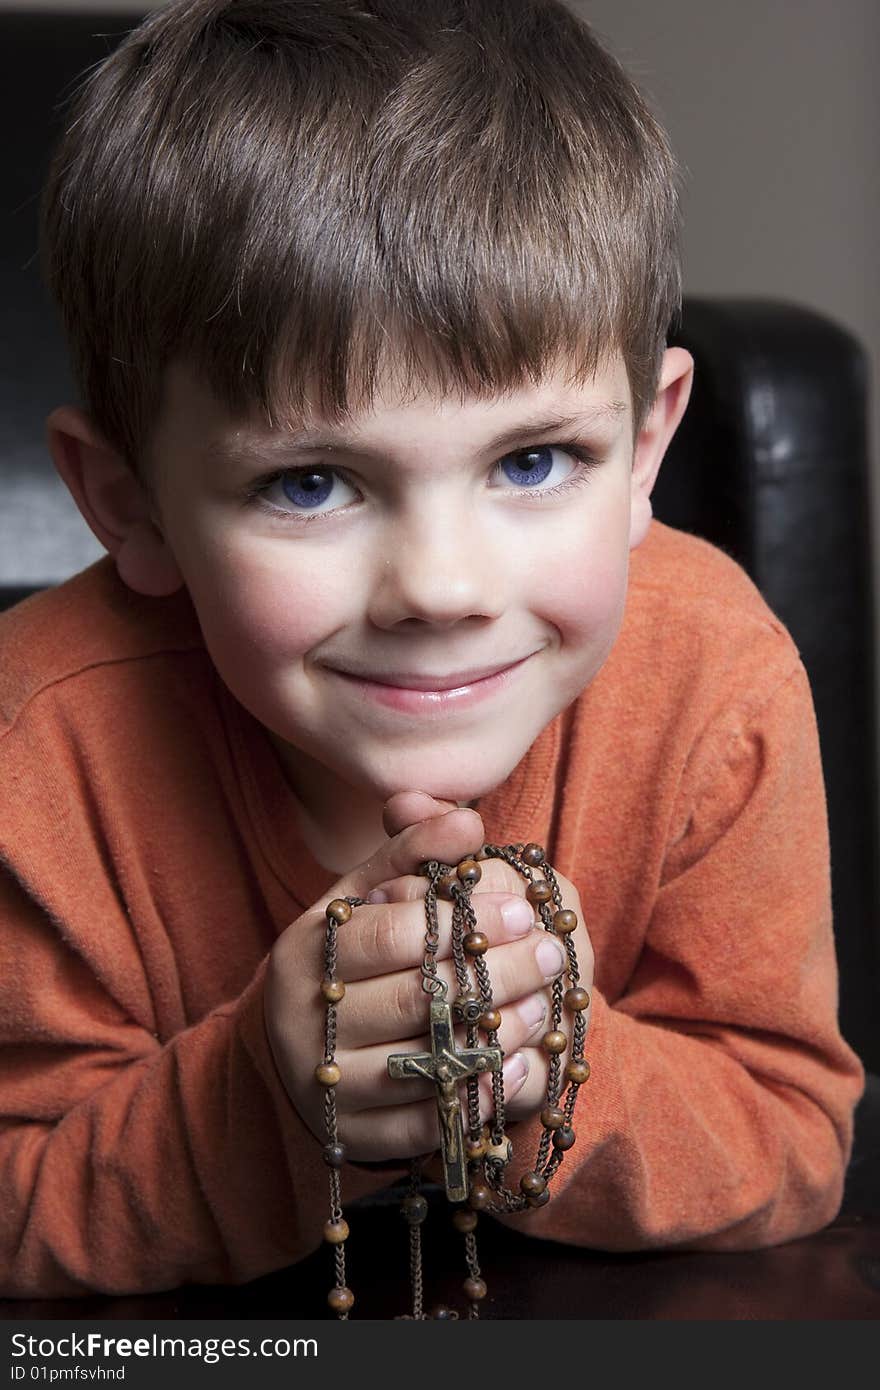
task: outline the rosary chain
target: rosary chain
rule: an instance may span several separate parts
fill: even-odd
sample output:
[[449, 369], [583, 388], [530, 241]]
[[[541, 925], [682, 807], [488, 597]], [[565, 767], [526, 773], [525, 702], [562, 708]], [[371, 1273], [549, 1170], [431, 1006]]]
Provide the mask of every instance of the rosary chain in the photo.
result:
[[[493, 1113], [487, 1125], [481, 1124], [478, 1076], [471, 1070], [466, 1079], [467, 1148], [469, 1176], [467, 1205], [455, 1207], [454, 1222], [465, 1235], [465, 1257], [468, 1273], [464, 1288], [469, 1301], [468, 1318], [479, 1318], [479, 1303], [487, 1293], [478, 1262], [475, 1230], [479, 1211], [509, 1213], [544, 1205], [550, 1196], [548, 1185], [575, 1139], [572, 1125], [577, 1095], [590, 1070], [583, 1054], [589, 996], [581, 987], [573, 936], [576, 915], [564, 908], [559, 882], [540, 845], [484, 846], [477, 856], [453, 867], [431, 859], [418, 867], [428, 881], [425, 894], [425, 951], [421, 970], [423, 990], [434, 998], [446, 999], [447, 985], [439, 976], [436, 959], [441, 938], [437, 907], [438, 891], [452, 900], [452, 956], [459, 996], [452, 1004], [455, 1017], [466, 1025], [467, 1049], [478, 1048], [478, 1027], [486, 1033], [488, 1046], [498, 1049], [498, 1011], [494, 1009], [491, 981], [483, 953], [487, 946], [469, 897], [480, 877], [479, 859], [501, 858], [529, 882], [525, 893], [544, 929], [562, 941], [565, 950], [568, 991], [560, 977], [551, 984], [551, 1026], [543, 1040], [549, 1054], [547, 1098], [535, 1167], [521, 1178], [519, 1193], [504, 1187], [504, 1172], [513, 1150], [505, 1134], [505, 1101], [502, 1070], [491, 1071]], [[338, 1138], [335, 1088], [341, 1074], [336, 1062], [336, 1009], [346, 990], [336, 978], [338, 927], [350, 919], [353, 908], [367, 904], [365, 899], [350, 896], [332, 901], [326, 910], [323, 994], [326, 1003], [324, 1061], [316, 1070], [316, 1078], [324, 1088], [325, 1159], [330, 1170], [330, 1220], [325, 1226], [325, 1237], [334, 1248], [335, 1285], [327, 1300], [339, 1319], [346, 1319], [355, 1298], [345, 1284], [345, 1244], [349, 1229], [343, 1217], [340, 1174], [345, 1152]], [[407, 1318], [425, 1321], [421, 1225], [429, 1208], [421, 1192], [421, 1159], [413, 1159], [402, 1211], [409, 1225], [410, 1271], [413, 1312]], [[561, 1030], [566, 1004], [573, 1014], [570, 1040]], [[434, 1311], [434, 1317], [457, 1318], [458, 1314], [446, 1308]], [[570, 1042], [570, 1059], [564, 1068], [561, 1055]], [[474, 990], [468, 968], [474, 969]]]

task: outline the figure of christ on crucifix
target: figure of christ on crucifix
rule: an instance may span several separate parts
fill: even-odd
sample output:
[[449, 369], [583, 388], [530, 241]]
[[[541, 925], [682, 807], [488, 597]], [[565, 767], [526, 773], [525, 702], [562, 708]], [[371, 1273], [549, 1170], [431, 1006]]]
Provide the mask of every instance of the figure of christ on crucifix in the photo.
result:
[[500, 1070], [503, 1058], [502, 1050], [497, 1047], [456, 1049], [450, 1005], [446, 1001], [435, 997], [431, 1000], [430, 1013], [431, 1052], [415, 1054], [394, 1054], [388, 1057], [388, 1074], [393, 1078], [421, 1077], [434, 1083], [437, 1090], [437, 1105], [446, 1192], [449, 1201], [464, 1201], [468, 1194], [467, 1171], [464, 1150], [464, 1140], [459, 1095], [459, 1082], [476, 1073]]

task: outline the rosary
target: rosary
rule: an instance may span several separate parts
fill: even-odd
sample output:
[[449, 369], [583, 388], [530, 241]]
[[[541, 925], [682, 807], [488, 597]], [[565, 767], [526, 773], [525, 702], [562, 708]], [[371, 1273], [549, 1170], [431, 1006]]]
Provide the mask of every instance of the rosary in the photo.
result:
[[[468, 1276], [463, 1283], [470, 1318], [477, 1318], [488, 1289], [479, 1268], [475, 1230], [479, 1212], [510, 1213], [543, 1206], [551, 1199], [548, 1185], [576, 1139], [572, 1123], [579, 1088], [591, 1074], [583, 1055], [589, 994], [581, 985], [572, 935], [579, 922], [575, 913], [563, 906], [558, 881], [539, 844], [484, 846], [477, 856], [453, 866], [427, 860], [418, 871], [429, 880], [425, 895], [426, 927], [422, 987], [430, 997], [430, 1052], [389, 1056], [388, 1076], [400, 1079], [420, 1077], [435, 1085], [442, 1167], [447, 1200], [454, 1205], [453, 1224], [463, 1235]], [[505, 1131], [505, 1104], [502, 1073], [503, 1052], [497, 1041], [502, 1016], [493, 1004], [491, 983], [484, 955], [490, 945], [470, 905], [470, 895], [482, 876], [479, 859], [501, 858], [528, 880], [525, 898], [535, 907], [544, 928], [565, 944], [567, 989], [561, 977], [552, 983], [552, 1022], [542, 1041], [550, 1060], [546, 1104], [540, 1117], [543, 1130], [534, 1167], [522, 1176], [517, 1193], [504, 1186], [505, 1169], [514, 1153]], [[324, 1088], [324, 1115], [328, 1142], [323, 1151], [330, 1177], [330, 1218], [324, 1225], [324, 1239], [333, 1249], [336, 1279], [327, 1303], [340, 1320], [347, 1319], [355, 1298], [345, 1281], [345, 1245], [350, 1229], [343, 1216], [340, 1171], [345, 1161], [345, 1148], [338, 1140], [335, 1089], [343, 1078], [335, 1060], [337, 1007], [345, 994], [345, 983], [336, 977], [338, 931], [367, 900], [353, 896], [334, 900], [326, 907], [325, 968], [320, 992], [326, 1004], [324, 1061], [315, 1070], [316, 1081]], [[412, 1310], [406, 1319], [457, 1318], [459, 1314], [446, 1308], [424, 1313], [421, 1232], [429, 1205], [421, 1190], [421, 1159], [413, 1159], [401, 1211], [409, 1228]], [[453, 901], [451, 946], [458, 993], [449, 1004], [447, 984], [437, 974], [436, 955], [440, 945], [437, 898]], [[480, 1121], [478, 1077], [491, 1072], [493, 1112], [487, 1125]], [[572, 1015], [570, 1058], [562, 1064], [569, 1039], [562, 1029], [564, 1008]], [[466, 1090], [467, 1138], [462, 1119], [458, 1085], [463, 1082]], [[466, 1046], [456, 1049], [454, 1021], [466, 1027]], [[487, 1045], [479, 1046], [478, 1029], [486, 1034]]]

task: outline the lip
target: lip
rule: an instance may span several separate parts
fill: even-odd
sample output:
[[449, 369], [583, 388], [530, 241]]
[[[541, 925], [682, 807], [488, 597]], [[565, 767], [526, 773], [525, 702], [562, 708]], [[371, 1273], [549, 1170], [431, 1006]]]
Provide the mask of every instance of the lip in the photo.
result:
[[381, 680], [370, 679], [333, 668], [327, 668], [335, 676], [364, 697], [390, 708], [412, 713], [433, 712], [462, 708], [499, 693], [531, 658], [533, 654], [503, 667], [488, 668], [483, 675], [460, 674], [448, 677], [417, 677], [409, 675], [395, 675], [394, 680], [419, 683], [403, 685], [391, 684], [384, 676]]

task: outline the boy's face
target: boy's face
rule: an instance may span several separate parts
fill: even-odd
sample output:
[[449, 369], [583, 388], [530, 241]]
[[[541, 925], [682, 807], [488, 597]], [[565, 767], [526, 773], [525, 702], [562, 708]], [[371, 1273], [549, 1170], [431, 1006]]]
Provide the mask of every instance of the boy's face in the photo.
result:
[[[504, 781], [543, 728], [590, 683], [606, 660], [620, 628], [626, 594], [629, 550], [643, 537], [650, 515], [647, 498], [656, 468], [650, 448], [643, 469], [634, 469], [630, 392], [621, 359], [583, 388], [567, 386], [563, 373], [510, 395], [485, 401], [421, 395], [404, 401], [388, 383], [371, 409], [340, 430], [309, 428], [322, 443], [298, 444], [293, 434], [231, 419], [186, 367], [172, 367], [152, 453], [156, 519], [194, 602], [211, 658], [233, 694], [265, 726], [292, 773], [318, 765], [381, 802], [397, 790], [415, 788], [465, 804]], [[479, 684], [481, 673], [511, 667], [503, 678]], [[546, 429], [538, 425], [562, 416], [575, 419]], [[401, 693], [415, 679], [429, 691]], [[595, 458], [593, 465], [577, 460], [574, 447]]]

